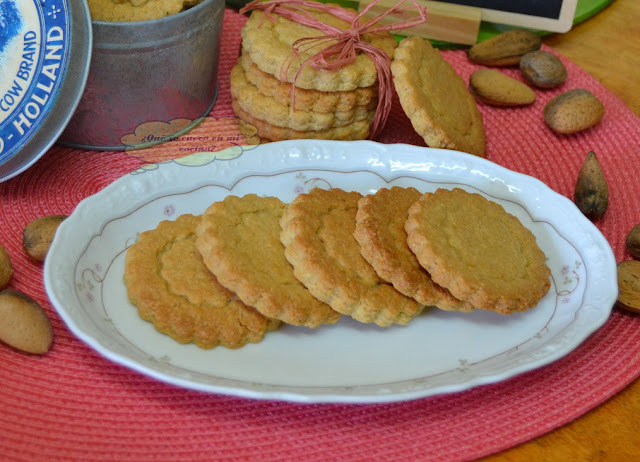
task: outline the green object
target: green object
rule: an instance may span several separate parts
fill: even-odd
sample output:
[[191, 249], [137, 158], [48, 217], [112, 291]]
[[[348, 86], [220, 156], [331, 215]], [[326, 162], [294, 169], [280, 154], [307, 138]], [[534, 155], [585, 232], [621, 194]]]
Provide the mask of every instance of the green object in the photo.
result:
[[[593, 16], [610, 4], [614, 0], [578, 0], [573, 23], [575, 25], [580, 23]], [[514, 26], [485, 22], [481, 22], [480, 28], [478, 34], [478, 43], [506, 31], [515, 28]], [[436, 40], [430, 40], [434, 47], [444, 49], [454, 49], [468, 47], [465, 45]], [[319, 0], [325, 3], [335, 3], [347, 8], [358, 10], [359, 2], [354, 0]], [[239, 9], [251, 0], [226, 0], [227, 5], [233, 8]], [[554, 32], [542, 31], [534, 31], [543, 37]], [[395, 35], [398, 41], [402, 40], [405, 36]]]
[[[573, 25], [576, 25], [590, 18], [608, 6], [614, 0], [578, 0], [574, 17]], [[480, 42], [506, 31], [517, 27], [511, 26], [486, 22], [482, 22], [480, 28], [477, 41]], [[434, 47], [445, 49], [463, 48], [467, 46], [443, 41], [431, 40]], [[542, 36], [550, 35], [554, 32], [536, 30], [535, 32]]]

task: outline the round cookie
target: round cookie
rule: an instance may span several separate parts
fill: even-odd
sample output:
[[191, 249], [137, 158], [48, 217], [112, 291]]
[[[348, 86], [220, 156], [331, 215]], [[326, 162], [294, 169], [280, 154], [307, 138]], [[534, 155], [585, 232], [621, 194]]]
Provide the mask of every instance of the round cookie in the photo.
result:
[[430, 306], [434, 305], [443, 310], [468, 312], [473, 310], [473, 306], [452, 296], [449, 291], [434, 283], [430, 275], [419, 263], [407, 244], [407, 236], [404, 226], [407, 219], [409, 209], [423, 194], [414, 188], [403, 188], [395, 186], [390, 189], [380, 189], [374, 194], [367, 195], [359, 200], [354, 235], [360, 246], [361, 254], [381, 278], [393, 284], [394, 288], [403, 294], [416, 300], [421, 304]]
[[482, 116], [477, 107], [474, 97], [470, 94], [464, 81], [451, 66], [428, 41], [419, 37], [410, 37], [401, 41], [396, 51], [391, 66], [395, 86], [403, 109], [409, 118], [416, 132], [423, 137], [429, 147], [453, 149], [484, 157], [485, 153], [485, 137]]
[[277, 197], [259, 197], [253, 193], [242, 197], [228, 196], [223, 201], [214, 203], [207, 209], [197, 230], [197, 247], [210, 271], [216, 276], [222, 285], [235, 292], [243, 302], [271, 318], [279, 319], [289, 324], [306, 326], [313, 328], [325, 323], [335, 323], [341, 315], [324, 303], [318, 300], [295, 278], [293, 269], [285, 258], [283, 245], [280, 241], [280, 228], [279, 221], [285, 206]]
[[404, 325], [421, 312], [424, 306], [396, 291], [392, 285], [381, 280], [373, 269], [361, 255], [359, 245], [353, 235], [358, 202], [362, 196], [356, 192], [348, 192], [338, 189], [327, 190], [313, 189], [310, 193], [297, 196], [286, 208], [281, 221], [281, 239], [285, 247], [285, 255], [294, 268], [296, 277], [306, 286], [313, 295], [327, 303], [335, 310], [364, 323], [375, 323], [381, 326], [387, 326], [393, 323]]
[[138, 240], [127, 250], [124, 277], [131, 303], [137, 307], [140, 317], [152, 323], [158, 331], [171, 337], [181, 343], [194, 343], [200, 347], [208, 349], [220, 345], [230, 348], [238, 348], [249, 342], [261, 342], [266, 332], [279, 328], [280, 322], [266, 317], [239, 301], [235, 294], [221, 286], [205, 266], [195, 246], [195, 230], [201, 218], [191, 215], [182, 215], [174, 221], [163, 221], [155, 229], [141, 233]]
[[371, 112], [366, 106], [355, 106], [350, 110], [331, 113], [319, 113], [304, 110], [296, 105], [296, 110], [289, 104], [283, 105], [271, 98], [260, 93], [256, 87], [247, 80], [243, 68], [239, 63], [232, 70], [230, 76], [231, 95], [242, 109], [253, 117], [266, 121], [277, 126], [290, 128], [299, 131], [315, 131], [348, 125], [360, 120], [367, 119]]
[[457, 298], [468, 302], [477, 308], [508, 314], [533, 308], [550, 288], [550, 271], [545, 262], [546, 258], [542, 250], [538, 247], [535, 236], [514, 216], [506, 212], [502, 206], [479, 195], [456, 188], [452, 190], [439, 189], [434, 193], [425, 193], [409, 210], [409, 215], [405, 225], [408, 245], [436, 283], [446, 288]]
[[[281, 80], [291, 83], [295, 81], [297, 87], [325, 91], [350, 91], [360, 87], [369, 87], [377, 83], [377, 71], [374, 63], [367, 54], [359, 52], [354, 62], [335, 70], [315, 69], [308, 65], [304, 66], [295, 80], [296, 73], [300, 70], [302, 63], [324, 47], [319, 45], [297, 58], [286, 61], [292, 52], [292, 45], [298, 39], [323, 35], [321, 31], [312, 27], [299, 24], [273, 13], [270, 14], [276, 19], [273, 23], [262, 11], [254, 10], [242, 30], [242, 38], [243, 48], [253, 62], [264, 72], [275, 76]], [[395, 38], [389, 33], [365, 34], [362, 39], [385, 52], [391, 58], [397, 45]], [[350, 24], [330, 14], [316, 10], [307, 10], [310, 14], [322, 22], [344, 30], [350, 28]]]
[[176, 14], [189, 7], [195, 6], [200, 0], [155, 0], [146, 2], [131, 0], [87, 0], [92, 20], [97, 21], [142, 21], [162, 18], [167, 16]]
[[[369, 87], [359, 87], [351, 91], [343, 91], [327, 92], [295, 88], [295, 99], [296, 109], [321, 113], [330, 113], [340, 111], [348, 111], [357, 106], [362, 106], [370, 110], [376, 109], [378, 101], [378, 85], [373, 85]], [[278, 80], [275, 76], [261, 71], [251, 60], [248, 54], [242, 54], [239, 60], [245, 72], [246, 79], [250, 82], [264, 95], [272, 98], [280, 104], [286, 106], [291, 104], [291, 98], [292, 84]]]
[[286, 127], [280, 127], [252, 116], [243, 110], [238, 103], [232, 98], [232, 106], [236, 115], [245, 122], [252, 125], [256, 128], [259, 137], [272, 141], [277, 141], [295, 139], [312, 139], [335, 140], [359, 140], [366, 139], [369, 134], [374, 114], [372, 111], [367, 119], [360, 120], [350, 124], [339, 127], [334, 127], [323, 130], [314, 130], [302, 131], [296, 130]]

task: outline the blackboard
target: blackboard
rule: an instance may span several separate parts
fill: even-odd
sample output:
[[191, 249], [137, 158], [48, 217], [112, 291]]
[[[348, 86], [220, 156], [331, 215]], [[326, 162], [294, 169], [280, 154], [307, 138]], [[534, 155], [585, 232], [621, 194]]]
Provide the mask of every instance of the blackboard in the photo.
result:
[[511, 25], [552, 32], [567, 32], [573, 24], [574, 17], [578, 0], [446, 0], [442, 3], [449, 3], [479, 8], [482, 10], [482, 20], [488, 22]]
[[446, 0], [447, 3], [451, 3], [469, 6], [475, 6], [481, 8], [502, 11], [512, 13], [517, 13], [526, 15], [543, 17], [553, 19], [559, 19], [563, 0], [519, 0], [515, 1], [511, 0]]

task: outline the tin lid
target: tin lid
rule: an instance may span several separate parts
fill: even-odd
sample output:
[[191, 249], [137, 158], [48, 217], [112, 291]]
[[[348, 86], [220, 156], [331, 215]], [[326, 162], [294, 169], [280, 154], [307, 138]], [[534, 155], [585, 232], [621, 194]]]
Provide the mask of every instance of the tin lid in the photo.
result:
[[79, 102], [87, 80], [92, 48], [92, 29], [88, 6], [84, 0], [0, 0], [0, 183], [24, 171], [44, 154], [57, 139], [69, 121]]

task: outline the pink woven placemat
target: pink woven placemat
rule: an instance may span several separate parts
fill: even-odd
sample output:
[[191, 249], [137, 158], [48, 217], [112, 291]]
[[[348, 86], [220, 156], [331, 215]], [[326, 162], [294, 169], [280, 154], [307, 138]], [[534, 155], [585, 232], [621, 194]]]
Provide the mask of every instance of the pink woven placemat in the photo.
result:
[[[184, 390], [158, 382], [106, 360], [72, 335], [49, 303], [43, 286], [42, 265], [29, 260], [21, 249], [22, 229], [32, 219], [47, 214], [71, 214], [79, 201], [103, 188], [116, 179], [144, 162], [126, 153], [81, 151], [55, 146], [28, 171], [0, 185], [0, 241], [10, 253], [16, 271], [11, 286], [27, 293], [41, 303], [52, 320], [56, 343], [46, 356], [30, 357], [0, 345], [0, 457], [4, 460], [284, 460], [467, 460], [503, 450], [569, 422], [610, 397], [640, 375], [640, 318], [614, 309], [608, 322], [568, 356], [548, 366], [498, 384], [479, 387], [466, 392], [393, 404], [365, 405], [311, 405], [249, 400]], [[605, 217], [596, 224], [611, 244], [618, 261], [629, 258], [624, 245], [626, 233], [640, 221], [640, 145], [640, 121], [620, 100], [571, 62], [565, 61], [570, 77], [561, 89], [538, 92], [538, 101], [528, 108], [504, 109], [482, 106], [488, 141], [487, 158], [508, 168], [539, 178], [556, 191], [572, 199], [576, 176], [588, 150], [596, 151], [610, 186], [610, 205]], [[607, 112], [599, 125], [578, 135], [556, 136], [543, 124], [542, 109], [547, 101], [561, 91], [578, 87], [587, 88], [603, 101]], [[227, 77], [237, 57], [244, 17], [227, 10], [219, 75], [220, 93], [211, 117], [219, 119], [233, 116]], [[388, 126], [377, 140], [384, 143], [399, 142], [423, 145], [396, 101]], [[442, 54], [466, 80], [476, 66], [469, 63], [463, 51], [446, 51]], [[512, 75], [519, 78], [517, 70], [507, 70]]]

